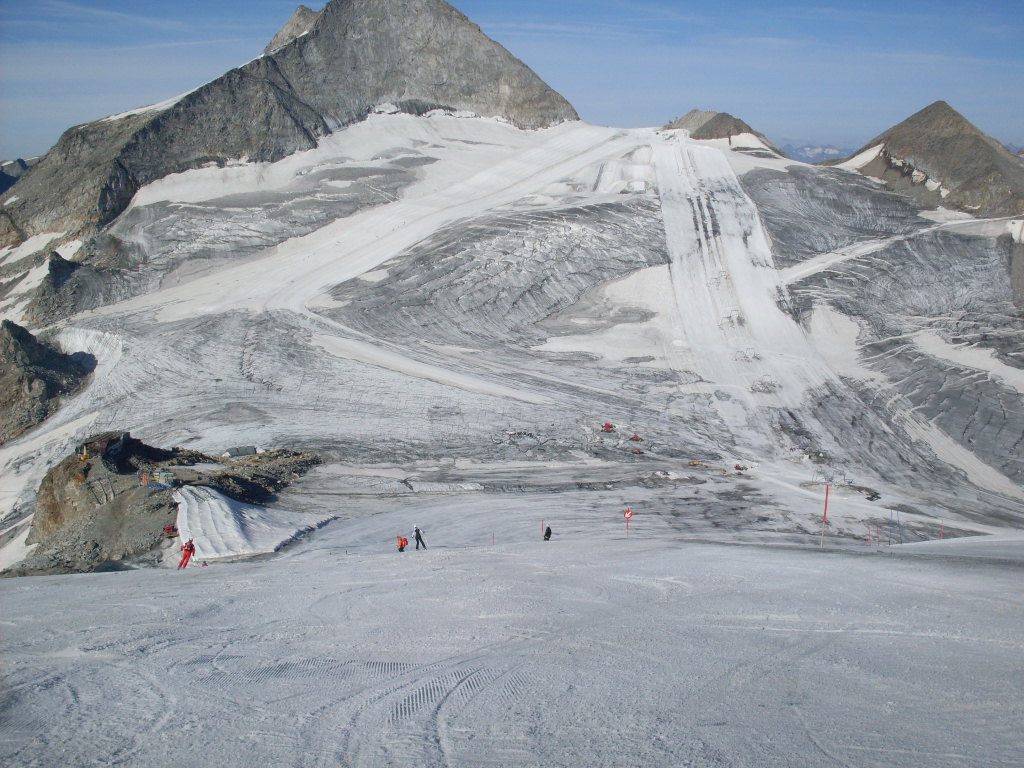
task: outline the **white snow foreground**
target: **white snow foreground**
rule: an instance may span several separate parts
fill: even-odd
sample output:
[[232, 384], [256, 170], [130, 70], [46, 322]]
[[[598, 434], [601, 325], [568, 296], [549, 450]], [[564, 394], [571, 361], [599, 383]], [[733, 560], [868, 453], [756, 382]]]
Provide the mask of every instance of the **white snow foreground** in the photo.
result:
[[174, 492], [173, 496], [178, 505], [177, 525], [181, 541], [193, 540], [196, 547], [195, 560], [200, 561], [222, 560], [275, 552], [305, 533], [320, 527], [334, 518], [333, 515], [288, 512], [236, 501], [211, 488], [192, 486], [184, 486]]
[[[5, 705], [0, 728], [0, 764], [15, 766], [143, 765], [147, 768], [246, 768], [250, 766], [490, 768], [624, 768], [838, 766], [881, 768], [984, 768], [1020, 766], [1024, 747], [1020, 679], [1024, 618], [1019, 567], [976, 561], [715, 545], [681, 540], [655, 515], [638, 514], [627, 540], [620, 514], [578, 526], [571, 514], [552, 520], [554, 540], [541, 542], [539, 522], [523, 510], [438, 515], [419, 503], [366, 518], [364, 526], [338, 522], [273, 558], [173, 572], [149, 569], [118, 573], [1, 580]], [[392, 533], [410, 534], [413, 522], [423, 525], [430, 550], [395, 552]], [[968, 542], [947, 542], [951, 553]]]

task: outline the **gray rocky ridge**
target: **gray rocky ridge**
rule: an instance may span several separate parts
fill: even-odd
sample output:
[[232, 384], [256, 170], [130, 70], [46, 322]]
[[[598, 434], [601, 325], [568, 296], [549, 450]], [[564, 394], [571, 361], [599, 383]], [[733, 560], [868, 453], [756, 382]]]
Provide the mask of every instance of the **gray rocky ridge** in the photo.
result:
[[937, 101], [871, 140], [855, 154], [877, 147], [881, 148], [878, 157], [860, 169], [862, 173], [882, 179], [893, 189], [909, 194], [926, 206], [952, 206], [983, 216], [1012, 216], [1024, 214], [1024, 166], [999, 142], [985, 134], [944, 101]]
[[522, 128], [537, 128], [579, 118], [572, 106], [522, 63], [444, 0], [333, 0], [322, 10], [306, 33], [172, 102], [70, 128], [18, 185], [17, 199], [0, 208], [0, 247], [45, 232], [63, 232], [69, 237], [89, 232], [116, 219], [141, 186], [172, 173], [231, 160], [271, 161], [317, 146], [318, 138], [365, 117], [374, 105], [390, 102], [411, 113], [442, 108], [504, 118]]
[[[177, 510], [172, 489], [182, 482], [210, 487], [241, 501], [262, 503], [321, 461], [316, 455], [283, 449], [237, 459], [219, 459], [181, 448], [165, 449], [151, 446], [125, 432], [114, 431], [90, 436], [48, 471], [39, 488], [35, 512], [27, 539], [29, 543], [39, 545], [30, 557], [2, 575], [13, 576], [82, 572], [122, 567], [127, 563], [152, 557], [164, 538], [163, 529], [176, 523]], [[140, 481], [140, 473], [158, 468], [170, 470], [170, 486], [144, 487]], [[198, 471], [191, 467], [196, 464], [217, 469]]]

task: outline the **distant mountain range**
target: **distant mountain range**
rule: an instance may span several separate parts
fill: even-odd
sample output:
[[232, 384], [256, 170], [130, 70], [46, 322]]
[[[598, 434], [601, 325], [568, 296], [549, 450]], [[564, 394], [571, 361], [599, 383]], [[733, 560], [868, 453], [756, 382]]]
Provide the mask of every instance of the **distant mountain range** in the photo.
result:
[[821, 145], [808, 144], [798, 145], [787, 143], [782, 146], [782, 151], [787, 157], [809, 163], [816, 163], [831, 160], [837, 160], [848, 157], [854, 152], [854, 148], [841, 148], [831, 144]]

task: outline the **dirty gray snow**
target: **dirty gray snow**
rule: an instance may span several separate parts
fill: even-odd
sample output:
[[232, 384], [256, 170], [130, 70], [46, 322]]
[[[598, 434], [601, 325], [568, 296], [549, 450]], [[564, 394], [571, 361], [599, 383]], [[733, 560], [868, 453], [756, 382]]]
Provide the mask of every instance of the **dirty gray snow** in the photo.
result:
[[[505, 121], [439, 112], [416, 117], [382, 105], [367, 120], [323, 138], [319, 147], [278, 161], [193, 169], [145, 185], [107, 233], [134, 262], [116, 286], [120, 300], [76, 314], [52, 330], [63, 350], [96, 359], [90, 383], [41, 426], [0, 447], [0, 566], [24, 560], [36, 489], [47, 470], [88, 434], [126, 429], [146, 442], [218, 455], [234, 445], [314, 451], [324, 463], [257, 509], [185, 492], [212, 527], [216, 516], [247, 515], [255, 529], [223, 535], [188, 568], [3, 580], [3, 760], [20, 765], [181, 765], [536, 766], [1021, 765], [1019, 541], [989, 558], [961, 558], [952, 550], [902, 558], [897, 544], [1016, 531], [1022, 515], [1020, 331], [1009, 279], [1008, 221], [926, 211], [846, 170], [808, 167], [780, 157], [753, 134], [696, 142], [683, 131], [603, 128], [576, 121], [527, 132]], [[0, 304], [3, 317], [19, 320], [46, 270], [37, 266]], [[275, 549], [297, 515], [326, 525], [275, 554], [231, 564], [233, 556]], [[423, 527], [429, 550], [397, 553], [396, 537]], [[0, 268], [29, 255], [25, 248], [0, 248]], [[174, 544], [151, 559], [174, 566]], [[554, 541], [540, 542], [543, 521], [555, 529]]]

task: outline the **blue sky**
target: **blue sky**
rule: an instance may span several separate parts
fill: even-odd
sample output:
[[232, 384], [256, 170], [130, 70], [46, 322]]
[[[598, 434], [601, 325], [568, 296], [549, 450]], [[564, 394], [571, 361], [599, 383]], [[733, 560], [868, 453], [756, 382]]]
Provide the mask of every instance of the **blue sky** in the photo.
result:
[[[1002, 141], [1024, 146], [1024, 15], [1019, 0], [976, 2], [919, 1], [801, 2], [622, 0], [456, 0], [455, 5], [571, 101], [586, 121], [617, 126], [661, 125], [693, 108], [731, 111], [779, 143], [808, 141], [855, 148], [937, 99], [944, 99], [983, 130]], [[258, 55], [299, 3], [293, 0], [0, 0], [0, 159], [44, 153], [66, 127], [171, 97], [193, 88]], [[306, 4], [319, 10], [324, 0]]]

